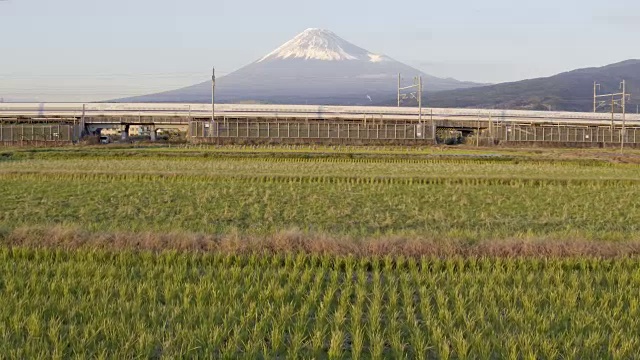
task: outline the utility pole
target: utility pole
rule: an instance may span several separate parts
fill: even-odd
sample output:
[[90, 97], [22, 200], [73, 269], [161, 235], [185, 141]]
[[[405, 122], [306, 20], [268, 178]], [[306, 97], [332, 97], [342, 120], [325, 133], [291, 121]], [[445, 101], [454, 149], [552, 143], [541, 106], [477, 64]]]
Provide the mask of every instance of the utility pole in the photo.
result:
[[210, 136], [213, 136], [213, 132], [215, 121], [215, 80], [216, 82], [215, 73], [215, 67], [213, 67], [212, 74], [212, 96], [211, 100], [212, 108], [212, 114], [211, 112], [212, 117], [210, 127]]

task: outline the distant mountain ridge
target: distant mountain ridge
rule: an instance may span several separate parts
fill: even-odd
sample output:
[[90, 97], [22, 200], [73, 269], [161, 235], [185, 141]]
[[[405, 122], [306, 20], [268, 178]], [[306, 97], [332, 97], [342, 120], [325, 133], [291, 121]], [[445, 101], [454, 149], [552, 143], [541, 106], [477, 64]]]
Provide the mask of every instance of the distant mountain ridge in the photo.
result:
[[[576, 111], [593, 111], [593, 86], [594, 80], [602, 85], [598, 93], [620, 93], [619, 86], [622, 80], [627, 80], [627, 92], [631, 94], [631, 99], [628, 103], [627, 112], [636, 112], [636, 105], [640, 103], [640, 60], [633, 59], [601, 67], [584, 68], [562, 73], [549, 77], [533, 79], [465, 89], [461, 89], [432, 93], [425, 95], [424, 103], [431, 107], [487, 108], [508, 109], [553, 110]], [[385, 104], [394, 104], [391, 97]]]
[[[312, 28], [306, 30], [259, 60], [216, 80], [216, 102], [252, 102], [329, 105], [363, 105], [383, 101], [397, 93], [397, 74], [402, 73], [403, 77], [410, 78], [421, 74], [431, 91], [440, 91], [471, 87], [483, 85], [451, 79], [443, 79], [429, 75], [384, 55], [373, 53], [350, 43], [328, 30]], [[118, 100], [129, 102], [211, 102], [211, 84], [209, 80], [198, 84], [181, 89]]]

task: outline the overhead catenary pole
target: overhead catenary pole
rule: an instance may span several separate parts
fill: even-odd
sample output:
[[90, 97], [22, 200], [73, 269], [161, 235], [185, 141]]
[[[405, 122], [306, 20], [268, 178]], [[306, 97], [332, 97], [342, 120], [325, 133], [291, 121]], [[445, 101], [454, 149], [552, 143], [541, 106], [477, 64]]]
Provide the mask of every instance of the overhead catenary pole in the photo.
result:
[[210, 126], [210, 130], [209, 132], [210, 136], [213, 136], [213, 132], [215, 121], [215, 79], [216, 81], [215, 74], [215, 67], [213, 67], [212, 72], [212, 93], [211, 98], [212, 110], [211, 115], [212, 117]]
[[[414, 99], [418, 100], [418, 93], [420, 86], [418, 82], [419, 77], [417, 76], [413, 78], [413, 83], [409, 86], [401, 87], [401, 76], [402, 75], [398, 74], [398, 105], [399, 107], [403, 100], [408, 99]], [[407, 93], [402, 92], [408, 90], [414, 90]]]
[[400, 93], [401, 81], [401, 75], [402, 74], [398, 73], [398, 78], [397, 95], [397, 106], [400, 107], [401, 103]]
[[613, 133], [615, 116], [615, 102], [613, 94], [611, 97], [611, 125], [612, 135]]
[[[596, 89], [599, 88], [600, 84], [594, 83], [594, 110], [603, 105], [606, 104], [606, 100], [599, 103], [598, 104], [597, 99], [602, 98], [611, 98], [611, 127], [613, 135], [615, 116], [615, 106], [619, 104], [622, 108], [623, 114], [623, 127], [625, 126], [624, 122], [626, 113], [626, 100], [631, 95], [626, 93], [626, 80], [622, 80], [620, 87], [623, 92], [607, 94], [602, 94], [598, 95]], [[615, 100], [617, 97], [621, 97], [620, 101]]]
[[594, 81], [593, 98], [593, 111], [594, 113], [597, 112], [597, 90], [600, 86], [601, 85]]
[[[422, 122], [422, 75], [414, 76], [412, 85], [404, 87], [401, 87], [401, 74], [398, 74], [398, 107], [401, 107], [402, 100], [410, 98], [416, 99], [418, 106], [419, 110], [418, 119], [420, 125]], [[411, 89], [411, 92], [402, 94], [402, 91], [406, 91]]]
[[85, 120], [86, 107], [84, 103], [82, 105], [81, 125], [80, 133], [80, 137], [83, 137], [85, 134], [86, 125]]
[[422, 80], [422, 76], [421, 75], [417, 77], [418, 83], [418, 97], [419, 117], [419, 124], [423, 125], [422, 124]]
[[621, 100], [622, 108], [622, 120], [621, 141], [621, 150], [625, 149], [624, 148], [625, 137], [626, 125], [626, 96], [627, 98], [626, 89], [626, 80], [622, 80], [621, 86], [622, 90], [622, 102]]

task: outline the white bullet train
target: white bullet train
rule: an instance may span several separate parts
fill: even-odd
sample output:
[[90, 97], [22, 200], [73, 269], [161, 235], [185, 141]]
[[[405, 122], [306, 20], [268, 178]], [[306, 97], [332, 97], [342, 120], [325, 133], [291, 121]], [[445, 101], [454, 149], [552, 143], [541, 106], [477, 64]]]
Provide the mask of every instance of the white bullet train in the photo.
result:
[[[157, 117], [182, 117], [205, 118], [211, 116], [211, 104], [145, 103], [0, 103], [0, 118], [33, 118], [96, 117], [117, 117], [134, 116]], [[215, 104], [215, 117], [270, 119], [302, 119], [373, 120], [393, 120], [418, 121], [419, 110], [415, 107], [388, 107], [297, 105], [228, 104]], [[612, 113], [598, 113], [475, 109], [433, 108], [422, 108], [422, 120], [476, 120], [485, 121], [489, 120], [519, 123], [542, 124], [589, 125], [611, 125]], [[626, 114], [625, 120], [627, 127], [640, 127], [640, 114]], [[614, 114], [614, 123], [619, 126], [624, 119], [621, 113]]]

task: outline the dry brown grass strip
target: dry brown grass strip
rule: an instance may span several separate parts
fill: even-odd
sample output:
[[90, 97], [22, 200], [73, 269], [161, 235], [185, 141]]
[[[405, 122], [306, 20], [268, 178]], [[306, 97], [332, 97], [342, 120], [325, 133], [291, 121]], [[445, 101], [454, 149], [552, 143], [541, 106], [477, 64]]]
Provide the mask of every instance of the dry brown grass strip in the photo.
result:
[[13, 247], [58, 248], [67, 250], [86, 249], [145, 251], [215, 252], [229, 254], [269, 254], [292, 253], [324, 254], [340, 256], [351, 254], [358, 257], [371, 256], [442, 257], [541, 257], [545, 258], [568, 257], [599, 257], [606, 258], [640, 256], [640, 239], [624, 241], [592, 241], [577, 239], [532, 238], [490, 239], [470, 243], [462, 240], [396, 237], [383, 237], [367, 239], [358, 239], [317, 234], [308, 234], [295, 230], [284, 231], [268, 236], [249, 236], [237, 234], [214, 235], [183, 233], [127, 233], [123, 232], [105, 233], [93, 233], [71, 227], [56, 226], [52, 227], [24, 227], [0, 234], [0, 245]]

